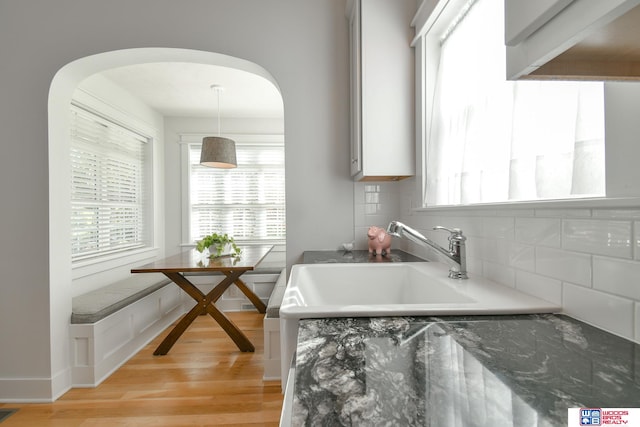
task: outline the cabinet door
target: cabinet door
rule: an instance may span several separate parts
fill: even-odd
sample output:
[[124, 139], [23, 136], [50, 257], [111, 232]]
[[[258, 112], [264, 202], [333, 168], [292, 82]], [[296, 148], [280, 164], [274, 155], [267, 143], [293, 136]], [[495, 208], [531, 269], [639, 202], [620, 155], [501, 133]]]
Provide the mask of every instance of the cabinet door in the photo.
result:
[[[640, 0], [574, 0], [547, 21], [540, 25], [538, 29], [520, 42], [514, 45], [507, 45], [507, 78], [512, 79], [518, 79], [533, 73], [538, 69], [588, 37], [593, 35], [612, 22], [640, 4]], [[527, 0], [506, 0], [505, 7], [511, 8], [511, 12], [505, 14], [508, 21], [515, 19], [512, 14], [518, 10], [525, 11], [512, 6]], [[527, 20], [535, 20], [533, 16], [529, 16]], [[512, 24], [505, 23], [505, 27]]]
[[350, 142], [350, 166], [351, 176], [355, 176], [362, 171], [362, 124], [361, 111], [362, 107], [361, 66], [361, 33], [360, 0], [354, 0], [349, 15], [350, 58], [350, 123], [351, 127]]
[[362, 180], [395, 180], [415, 175], [415, 148], [413, 122], [414, 108], [414, 69], [413, 52], [410, 44], [413, 37], [413, 31], [410, 24], [415, 12], [416, 4], [415, 0], [360, 0], [360, 7], [360, 89], [361, 155], [361, 172], [355, 179]]
[[505, 0], [505, 44], [509, 46], [514, 46], [521, 42], [573, 1], [574, 0]]

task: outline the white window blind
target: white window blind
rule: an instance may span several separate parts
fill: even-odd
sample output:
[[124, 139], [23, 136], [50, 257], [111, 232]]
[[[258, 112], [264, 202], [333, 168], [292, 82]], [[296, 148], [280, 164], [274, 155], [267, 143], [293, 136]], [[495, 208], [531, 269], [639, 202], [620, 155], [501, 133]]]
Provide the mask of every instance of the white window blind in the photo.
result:
[[143, 247], [147, 244], [146, 203], [148, 138], [142, 136], [104, 118], [73, 105], [71, 113], [71, 234], [72, 262]]
[[469, 3], [443, 37], [432, 35], [440, 40], [439, 59], [426, 157], [426, 205], [448, 205], [603, 196], [605, 192], [604, 149], [604, 92], [602, 83], [545, 81], [505, 81], [504, 2], [493, 0], [477, 0]]
[[268, 143], [263, 144], [255, 143], [251, 144], [236, 142], [236, 150], [238, 167], [233, 169], [218, 169], [199, 165], [201, 144], [189, 144], [190, 176], [190, 191], [191, 213], [190, 217], [191, 239], [195, 241], [209, 234], [216, 233], [227, 233], [238, 241], [279, 241], [285, 239], [285, 186], [284, 145]]

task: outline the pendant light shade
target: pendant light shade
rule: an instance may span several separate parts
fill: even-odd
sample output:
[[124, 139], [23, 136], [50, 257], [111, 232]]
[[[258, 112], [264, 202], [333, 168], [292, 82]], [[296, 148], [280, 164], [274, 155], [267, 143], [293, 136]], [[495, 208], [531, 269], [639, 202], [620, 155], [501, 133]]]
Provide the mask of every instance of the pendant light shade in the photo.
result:
[[228, 169], [237, 167], [235, 144], [234, 140], [222, 137], [211, 136], [203, 138], [201, 153], [200, 164], [210, 167]]
[[217, 109], [218, 136], [211, 136], [203, 138], [201, 152], [200, 165], [217, 168], [229, 169], [237, 167], [235, 144], [233, 140], [226, 138], [220, 136], [220, 94], [223, 89], [220, 85], [212, 85], [211, 89], [217, 93], [217, 100], [218, 104]]

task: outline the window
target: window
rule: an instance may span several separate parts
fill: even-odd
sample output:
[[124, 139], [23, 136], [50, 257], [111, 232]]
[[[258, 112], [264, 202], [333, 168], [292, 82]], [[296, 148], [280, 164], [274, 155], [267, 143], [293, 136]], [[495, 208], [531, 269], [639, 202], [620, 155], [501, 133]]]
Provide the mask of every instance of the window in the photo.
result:
[[427, 131], [425, 203], [429, 206], [605, 196], [604, 147], [604, 90], [603, 83], [543, 81], [505, 81], [504, 2], [493, 0], [469, 1], [442, 30], [430, 30], [426, 37], [432, 38], [426, 44], [426, 61], [436, 59], [438, 63], [432, 84], [427, 83], [426, 88], [434, 88], [427, 98], [430, 127]]
[[147, 196], [149, 139], [122, 126], [74, 105], [71, 112], [71, 245], [72, 261], [78, 261], [131, 250], [148, 246]]
[[211, 233], [227, 233], [236, 240], [245, 242], [258, 241], [263, 242], [268, 241], [273, 242], [285, 240], [285, 182], [284, 147], [282, 143], [260, 142], [243, 142], [232, 136], [235, 141], [238, 167], [233, 169], [220, 169], [205, 167], [199, 164], [201, 144], [189, 144], [190, 196], [190, 242], [196, 241]]

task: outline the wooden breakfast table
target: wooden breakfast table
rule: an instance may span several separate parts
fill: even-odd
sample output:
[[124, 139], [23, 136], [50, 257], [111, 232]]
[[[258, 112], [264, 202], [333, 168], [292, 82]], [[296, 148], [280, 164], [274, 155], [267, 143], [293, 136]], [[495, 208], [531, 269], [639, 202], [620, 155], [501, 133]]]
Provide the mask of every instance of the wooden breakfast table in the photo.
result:
[[[252, 352], [256, 349], [242, 331], [216, 307], [215, 303], [233, 283], [246, 295], [260, 313], [266, 313], [266, 306], [240, 278], [242, 274], [252, 270], [257, 266], [273, 247], [268, 245], [241, 247], [242, 251], [239, 257], [226, 256], [214, 258], [201, 254], [194, 249], [131, 269], [131, 273], [162, 273], [166, 276], [193, 298], [197, 303], [176, 325], [152, 354], [157, 355], [166, 355], [177, 340], [199, 315], [207, 313], [219, 324], [236, 344], [242, 352]], [[205, 294], [185, 277], [185, 273], [223, 273], [226, 277], [209, 292]]]

